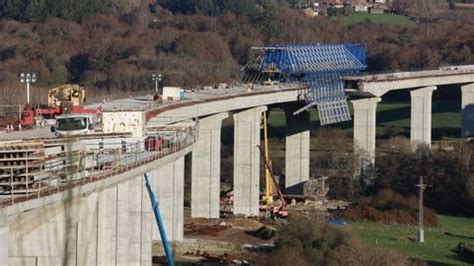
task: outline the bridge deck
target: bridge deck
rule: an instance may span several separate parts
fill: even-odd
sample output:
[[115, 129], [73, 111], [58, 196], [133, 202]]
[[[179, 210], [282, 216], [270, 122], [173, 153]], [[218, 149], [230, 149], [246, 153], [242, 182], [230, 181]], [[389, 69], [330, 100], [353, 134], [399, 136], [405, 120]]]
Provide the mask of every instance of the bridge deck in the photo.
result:
[[409, 89], [416, 88], [434, 86], [473, 83], [474, 81], [474, 65], [468, 65], [464, 66], [443, 67], [435, 70], [429, 70], [409, 72], [400, 72], [380, 74], [356, 76], [349, 76], [343, 77], [346, 85], [346, 89], [350, 89], [371, 94], [375, 96], [379, 97], [391, 90]]

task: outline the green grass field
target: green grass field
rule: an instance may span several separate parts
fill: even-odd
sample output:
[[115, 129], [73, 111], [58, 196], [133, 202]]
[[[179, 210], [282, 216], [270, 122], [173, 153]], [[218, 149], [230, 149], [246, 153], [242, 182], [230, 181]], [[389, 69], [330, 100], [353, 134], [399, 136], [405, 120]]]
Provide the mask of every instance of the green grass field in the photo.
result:
[[[474, 218], [466, 218], [438, 215], [440, 226], [433, 228], [429, 227], [425, 229], [425, 244], [419, 244], [411, 239], [416, 239], [416, 226], [412, 225], [386, 225], [374, 222], [355, 222], [349, 224], [349, 228], [353, 230], [367, 243], [395, 249], [404, 253], [413, 258], [425, 260], [438, 264], [466, 264], [467, 262], [453, 251], [457, 246], [461, 242], [474, 244]], [[471, 237], [471, 239], [446, 235], [445, 232], [467, 237]]]
[[348, 16], [341, 16], [337, 18], [345, 25], [350, 25], [359, 23], [368, 22], [378, 24], [383, 24], [406, 25], [414, 25], [415, 23], [413, 20], [406, 16], [393, 14], [370, 14], [361, 12], [357, 12], [352, 14]]

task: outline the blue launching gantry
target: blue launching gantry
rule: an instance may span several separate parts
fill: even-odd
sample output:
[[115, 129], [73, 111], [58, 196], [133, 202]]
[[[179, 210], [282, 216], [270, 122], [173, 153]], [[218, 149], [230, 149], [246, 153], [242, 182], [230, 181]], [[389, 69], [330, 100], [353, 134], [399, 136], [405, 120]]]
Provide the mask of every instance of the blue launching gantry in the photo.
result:
[[319, 45], [299, 45], [254, 47], [261, 52], [255, 59], [242, 68], [243, 77], [242, 83], [261, 83], [269, 80], [287, 83], [302, 83], [310, 87], [305, 97], [306, 106], [294, 113], [296, 114], [309, 109], [313, 106], [317, 106], [321, 125], [331, 124], [351, 120], [342, 77], [348, 75], [356, 75], [366, 69], [366, 46], [362, 44], [345, 44]]

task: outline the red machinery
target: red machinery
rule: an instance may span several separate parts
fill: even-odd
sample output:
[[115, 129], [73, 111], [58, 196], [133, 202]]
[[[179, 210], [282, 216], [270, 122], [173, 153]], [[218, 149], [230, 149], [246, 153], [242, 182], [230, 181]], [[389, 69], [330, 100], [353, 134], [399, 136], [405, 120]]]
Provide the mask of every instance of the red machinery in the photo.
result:
[[148, 151], [161, 151], [164, 147], [164, 139], [158, 136], [150, 136], [145, 139], [145, 149]]
[[30, 127], [34, 125], [35, 118], [53, 118], [59, 115], [69, 113], [89, 113], [93, 114], [95, 113], [99, 114], [102, 109], [83, 109], [83, 107], [85, 96], [85, 92], [83, 88], [78, 85], [72, 85], [68, 84], [48, 90], [48, 107], [39, 107], [35, 108], [27, 104], [21, 114], [21, 118], [20, 125], [24, 127]]

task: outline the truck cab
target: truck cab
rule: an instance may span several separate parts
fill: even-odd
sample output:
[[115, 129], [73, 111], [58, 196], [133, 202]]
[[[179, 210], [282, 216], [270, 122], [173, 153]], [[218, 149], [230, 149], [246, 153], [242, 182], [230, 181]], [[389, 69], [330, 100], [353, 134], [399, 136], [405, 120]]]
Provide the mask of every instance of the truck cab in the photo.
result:
[[61, 115], [56, 117], [56, 121], [55, 125], [51, 127], [51, 131], [54, 132], [56, 136], [65, 136], [82, 135], [86, 135], [94, 133], [94, 120], [92, 114], [67, 114], [65, 115]]

